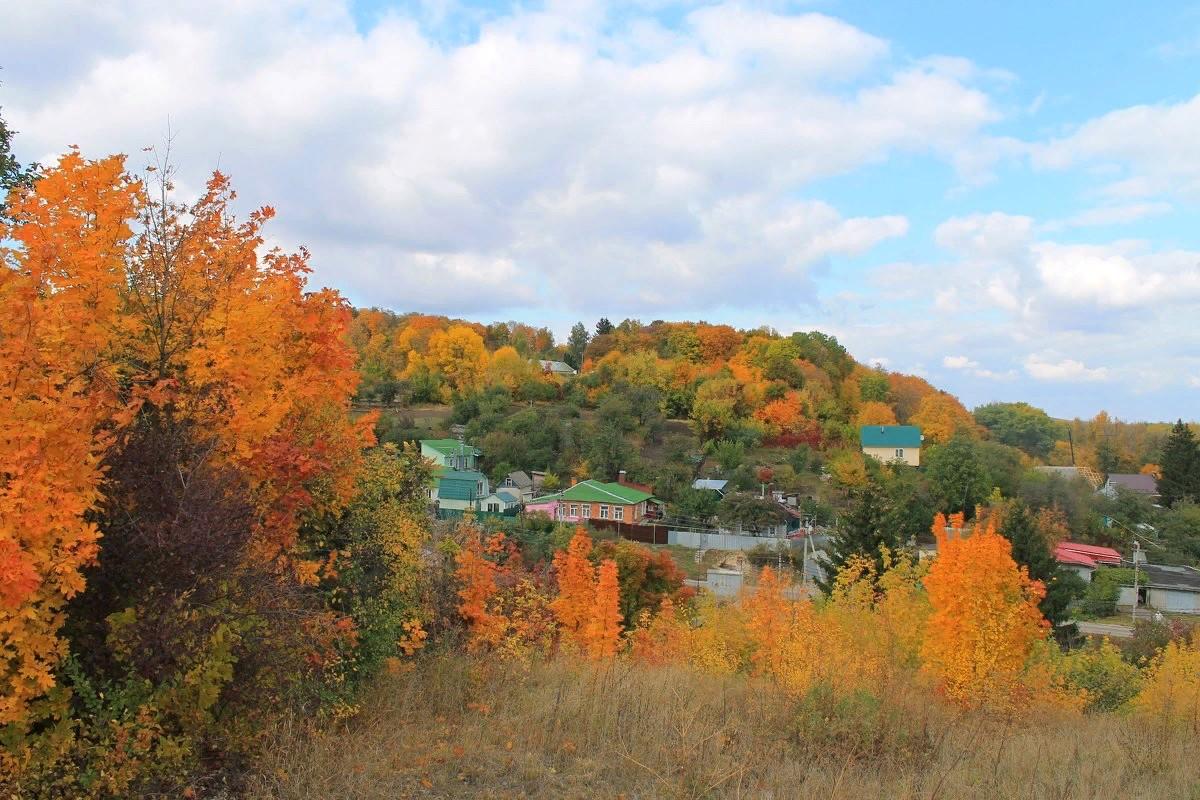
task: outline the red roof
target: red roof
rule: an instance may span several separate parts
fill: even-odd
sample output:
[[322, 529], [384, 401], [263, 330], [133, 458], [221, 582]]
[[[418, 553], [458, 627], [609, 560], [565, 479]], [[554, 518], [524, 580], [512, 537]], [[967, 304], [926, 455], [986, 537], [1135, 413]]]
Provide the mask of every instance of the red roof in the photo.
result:
[[1111, 548], [1074, 542], [1063, 541], [1055, 549], [1055, 559], [1061, 563], [1094, 567], [1100, 564], [1118, 565], [1122, 558], [1119, 552]]

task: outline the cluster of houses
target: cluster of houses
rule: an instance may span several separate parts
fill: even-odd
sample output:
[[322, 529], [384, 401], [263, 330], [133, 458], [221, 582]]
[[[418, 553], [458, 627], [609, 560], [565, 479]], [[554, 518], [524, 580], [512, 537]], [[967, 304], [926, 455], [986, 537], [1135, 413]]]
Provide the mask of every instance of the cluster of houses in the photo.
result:
[[429, 500], [439, 518], [456, 518], [469, 511], [476, 516], [514, 516], [521, 511], [546, 513], [552, 519], [569, 522], [610, 521], [640, 524], [663, 517], [663, 503], [653, 496], [652, 488], [629, 481], [622, 470], [616, 483], [588, 480], [575, 482], [568, 489], [543, 495], [544, 473], [511, 472], [493, 488], [486, 474], [478, 469], [479, 449], [458, 439], [431, 439], [420, 441], [421, 455], [435, 463], [434, 482], [429, 491]]

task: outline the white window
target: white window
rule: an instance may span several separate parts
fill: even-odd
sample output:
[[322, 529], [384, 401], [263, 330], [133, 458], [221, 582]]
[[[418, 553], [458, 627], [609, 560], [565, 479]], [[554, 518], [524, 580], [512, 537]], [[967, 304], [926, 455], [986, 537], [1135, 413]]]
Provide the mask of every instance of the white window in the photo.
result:
[[898, 459], [904, 459], [904, 450], [901, 448], [897, 448], [895, 451], [895, 457]]
[[500, 511], [500, 503], [488, 503], [487, 511], [495, 513]]
[[586, 519], [591, 517], [591, 503], [586, 503], [582, 505], [582, 517]]
[[601, 504], [599, 508], [600, 519], [609, 519], [609, 506]]
[[624, 508], [623, 506], [614, 506], [613, 511], [614, 519], [618, 521], [623, 520]]
[[570, 504], [569, 516], [574, 517], [579, 517], [579, 508], [577, 504]]

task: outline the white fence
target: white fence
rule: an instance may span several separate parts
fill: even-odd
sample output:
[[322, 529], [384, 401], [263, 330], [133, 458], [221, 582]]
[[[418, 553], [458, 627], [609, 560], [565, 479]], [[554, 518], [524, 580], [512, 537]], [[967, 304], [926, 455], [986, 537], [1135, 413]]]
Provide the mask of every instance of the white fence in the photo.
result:
[[730, 533], [709, 533], [693, 531], [677, 531], [673, 530], [668, 532], [668, 543], [694, 549], [739, 550], [751, 550], [760, 546], [774, 548], [782, 544], [788, 547], [801, 547], [801, 540], [790, 540], [777, 537], [754, 536]]

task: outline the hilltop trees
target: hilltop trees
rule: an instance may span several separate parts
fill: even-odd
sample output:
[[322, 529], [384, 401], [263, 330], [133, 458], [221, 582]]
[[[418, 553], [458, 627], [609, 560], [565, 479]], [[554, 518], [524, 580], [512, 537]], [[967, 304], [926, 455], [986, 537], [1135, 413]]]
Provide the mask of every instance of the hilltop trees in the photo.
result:
[[1058, 424], [1042, 410], [1023, 402], [1011, 403], [996, 402], [975, 408], [975, 420], [987, 429], [996, 441], [1018, 448], [1031, 455], [1040, 458], [1048, 457], [1058, 436]]

